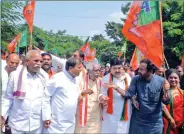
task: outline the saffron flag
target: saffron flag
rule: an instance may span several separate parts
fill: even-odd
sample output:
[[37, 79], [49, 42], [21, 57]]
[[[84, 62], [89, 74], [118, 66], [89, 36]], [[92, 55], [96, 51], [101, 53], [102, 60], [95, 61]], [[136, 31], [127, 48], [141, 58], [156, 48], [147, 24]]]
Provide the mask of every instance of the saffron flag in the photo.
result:
[[121, 52], [122, 51], [118, 52], [118, 58], [120, 58], [121, 57], [123, 53]]
[[162, 40], [163, 36], [162, 33], [160, 16], [159, 7], [159, 1], [134, 1], [131, 7], [125, 23], [123, 29], [122, 27], [122, 32], [127, 39], [134, 43], [145, 56], [147, 58], [154, 64], [158, 67], [162, 66], [163, 62], [164, 62], [163, 53], [163, 49]]
[[33, 26], [34, 14], [35, 4], [35, 0], [33, 0], [29, 3], [28, 4], [28, 5], [24, 7], [23, 11], [23, 15], [29, 27], [29, 30], [32, 35], [33, 30]]
[[142, 53], [141, 52], [137, 47], [136, 47], [133, 54], [130, 64], [130, 65], [134, 71], [138, 69], [140, 64], [140, 61], [145, 58], [144, 54]]
[[8, 46], [8, 51], [11, 53], [16, 51], [17, 44], [21, 36], [21, 34], [18, 34], [11, 42]]
[[96, 48], [92, 48], [94, 49], [91, 49], [90, 60], [91, 61], [93, 61], [95, 59], [96, 55]]
[[89, 43], [88, 44], [89, 37], [88, 37], [85, 43], [80, 49], [84, 54], [85, 56], [84, 60], [88, 62], [92, 61], [92, 59], [93, 61], [96, 55], [96, 49], [91, 49]]

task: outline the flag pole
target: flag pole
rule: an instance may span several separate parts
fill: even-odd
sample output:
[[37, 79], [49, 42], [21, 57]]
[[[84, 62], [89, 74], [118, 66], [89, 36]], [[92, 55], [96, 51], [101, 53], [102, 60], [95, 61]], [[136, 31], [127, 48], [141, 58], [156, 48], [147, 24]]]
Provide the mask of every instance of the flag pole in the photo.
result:
[[[162, 12], [161, 1], [159, 1], [159, 8], [160, 18], [161, 26], [160, 24], [161, 28], [160, 26], [161, 30], [161, 37], [162, 51], [162, 57], [164, 60], [165, 55], [164, 57], [164, 47], [163, 34], [163, 29], [162, 16]], [[164, 68], [165, 66], [165, 61], [164, 63]], [[165, 78], [165, 73], [164, 76]]]
[[164, 55], [164, 59], [168, 69], [170, 68], [166, 58], [165, 57]]
[[30, 34], [30, 47], [32, 44], [32, 31]]
[[[125, 54], [126, 54], [126, 47], [127, 47], [127, 44], [126, 44], [125, 48], [122, 49], [125, 49], [123, 54], [124, 54], [124, 57], [123, 58], [125, 58], [123, 59], [123, 65], [125, 65], [125, 62], [126, 62], [126, 55]], [[126, 42], [127, 43], [127, 42]], [[125, 45], [125, 44], [124, 45]], [[124, 46], [123, 47], [124, 47]]]
[[[160, 16], [160, 20], [161, 26], [160, 24], [161, 28], [161, 34], [162, 48], [162, 52], [163, 50], [162, 55], [163, 60], [165, 58], [164, 53], [164, 47], [163, 34], [163, 29], [162, 16], [162, 12], [161, 1], [159, 1], [159, 10]], [[166, 80], [166, 74], [164, 70], [164, 77]], [[169, 96], [167, 91], [165, 95], [166, 95], [167, 98]], [[163, 63], [164, 65], [164, 69], [165, 67], [165, 62]], [[165, 92], [165, 91], [164, 90], [164, 92]]]

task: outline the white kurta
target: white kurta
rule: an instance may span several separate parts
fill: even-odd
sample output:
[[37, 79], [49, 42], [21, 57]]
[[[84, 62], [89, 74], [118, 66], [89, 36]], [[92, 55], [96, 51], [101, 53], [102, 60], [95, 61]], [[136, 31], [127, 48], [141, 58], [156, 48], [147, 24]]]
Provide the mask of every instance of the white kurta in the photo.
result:
[[[102, 133], [120, 133], [127, 134], [129, 131], [130, 122], [130, 118], [132, 110], [131, 104], [129, 99], [128, 102], [128, 110], [129, 120], [127, 121], [122, 121], [120, 120], [123, 109], [124, 103], [124, 98], [115, 90], [113, 90], [113, 113], [111, 114], [109, 114], [105, 111], [107, 111], [107, 108], [104, 108], [103, 111], [102, 131]], [[114, 77], [113, 78], [113, 82], [118, 85], [121, 89], [125, 89], [124, 75], [121, 80], [119, 80]], [[110, 75], [108, 74], [102, 79], [102, 83], [109, 83], [109, 79]], [[108, 89], [103, 87], [101, 89], [101, 94], [99, 96], [103, 94], [103, 95], [108, 96], [107, 93]]]
[[7, 85], [8, 81], [8, 74], [5, 68], [6, 66], [7, 65], [5, 60], [1, 60], [1, 78], [2, 82], [1, 80], [2, 84], [2, 99], [4, 97]]
[[[9, 123], [10, 127], [19, 131], [29, 132], [37, 129], [41, 127], [42, 127], [42, 102], [44, 95], [44, 84], [42, 84], [42, 78], [37, 74], [33, 76], [28, 72], [26, 68], [25, 69], [22, 76], [22, 90], [27, 93], [26, 94], [24, 99], [17, 99], [13, 97], [13, 92], [17, 90], [17, 86], [18, 78], [20, 71], [21, 70], [17, 70], [11, 73], [9, 79], [4, 99], [3, 98], [2, 111], [2, 117], [3, 115], [5, 117], [8, 112], [9, 116]], [[49, 78], [45, 75], [42, 75], [45, 77], [45, 81]]]
[[[5, 94], [6, 89], [8, 81], [8, 74], [5, 68], [6, 66], [7, 65], [5, 60], [1, 60], [1, 75], [2, 89], [1, 101], [1, 105], [2, 105], [4, 96]], [[5, 132], [5, 126], [2, 131]], [[5, 118], [7, 118], [6, 116]]]
[[[72, 133], [74, 132], [75, 124], [75, 120], [76, 110], [78, 101], [79, 93], [80, 95], [80, 90], [78, 84], [76, 83], [76, 79], [71, 76], [66, 70], [65, 72], [61, 72], [54, 75], [49, 81], [47, 85], [47, 88], [46, 93], [48, 97], [47, 104], [49, 104], [44, 106], [45, 111], [42, 112], [45, 114], [44, 119], [47, 120], [51, 119], [51, 124], [49, 128], [48, 129], [44, 128], [44, 133]], [[47, 110], [50, 109], [51, 109], [51, 111]], [[49, 102], [51, 102], [51, 106], [50, 104]], [[51, 99], [51, 100], [49, 99], [50, 97]], [[51, 108], [48, 107], [52, 106], [51, 107]]]

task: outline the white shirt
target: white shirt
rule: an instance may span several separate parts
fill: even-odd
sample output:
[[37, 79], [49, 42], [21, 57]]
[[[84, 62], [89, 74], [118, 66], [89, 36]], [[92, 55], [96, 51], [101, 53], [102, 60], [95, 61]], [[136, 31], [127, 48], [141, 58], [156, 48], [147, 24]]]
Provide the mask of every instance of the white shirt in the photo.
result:
[[126, 78], [127, 76], [128, 86], [130, 86], [131, 80], [131, 78], [129, 74], [127, 73], [125, 73]]
[[[74, 132], [75, 119], [76, 111], [78, 101], [79, 93], [80, 95], [80, 90], [78, 85], [76, 82], [76, 78], [73, 78], [66, 70], [65, 72], [61, 72], [56, 74], [50, 79], [47, 85], [47, 89], [46, 92], [47, 96], [50, 96], [47, 98], [51, 98], [51, 100], [48, 99], [47, 102], [48, 100], [47, 106], [44, 106], [44, 110], [43, 112], [45, 116], [44, 117], [45, 120], [47, 120], [51, 119], [51, 124], [49, 128], [44, 130], [44, 133], [65, 133], [69, 130], [67, 129], [73, 128], [72, 132]], [[51, 111], [47, 110], [50, 109], [51, 109]], [[51, 102], [51, 106], [50, 104], [49, 102]], [[51, 108], [48, 107], [52, 106], [51, 107]]]
[[[1, 101], [1, 105], [2, 105], [4, 96], [5, 94], [6, 89], [8, 81], [8, 74], [5, 68], [7, 64], [5, 60], [1, 60], [1, 75], [2, 89]], [[5, 132], [5, 126], [3, 129], [3, 132]]]
[[[130, 118], [131, 116], [132, 108], [130, 102], [130, 100], [128, 100], [128, 116], [129, 120], [127, 121], [120, 121], [122, 113], [125, 100], [116, 90], [113, 90], [113, 112], [112, 114], [108, 114], [107, 111], [107, 107], [105, 108], [103, 108], [103, 114], [102, 129], [102, 133], [129, 133]], [[123, 90], [125, 90], [125, 83], [124, 78], [126, 77], [124, 74], [120, 80], [113, 77], [113, 83], [114, 83]], [[102, 82], [103, 83], [109, 83], [109, 81], [110, 73], [103, 77]], [[107, 94], [108, 90], [109, 89], [105, 88], [102, 86], [101, 90], [101, 94], [99, 96], [103, 95], [108, 96]]]
[[[17, 90], [17, 86], [18, 78], [20, 71], [21, 70], [17, 70], [11, 73], [9, 79], [5, 95], [4, 100], [2, 107], [2, 116], [5, 116], [8, 112], [9, 116], [9, 125], [14, 129], [21, 131], [32, 131], [40, 127], [42, 127], [42, 116], [41, 118], [42, 112], [42, 101], [44, 97], [44, 88], [43, 79], [38, 74], [32, 75], [27, 71], [27, 67], [25, 69], [22, 76], [22, 90], [27, 93], [26, 94], [24, 99], [17, 99], [13, 97], [13, 92]], [[45, 80], [48, 80], [48, 76], [44, 75]]]
[[2, 82], [2, 98], [3, 98], [5, 93], [8, 81], [8, 74], [5, 68], [6, 68], [6, 64], [7, 65], [5, 60], [1, 60], [1, 76], [2, 80], [1, 78]]

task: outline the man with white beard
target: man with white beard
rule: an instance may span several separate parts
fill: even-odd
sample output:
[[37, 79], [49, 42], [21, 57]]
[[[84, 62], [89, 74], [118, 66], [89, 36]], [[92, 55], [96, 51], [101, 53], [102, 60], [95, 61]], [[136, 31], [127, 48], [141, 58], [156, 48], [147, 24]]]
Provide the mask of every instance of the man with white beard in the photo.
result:
[[30, 50], [26, 55], [26, 65], [21, 67], [21, 69], [19, 69], [11, 73], [10, 76], [7, 87], [4, 99], [3, 100], [1, 117], [2, 121], [5, 120], [6, 115], [9, 114], [9, 124], [11, 128], [12, 133], [16, 133], [23, 134], [32, 133], [37, 134], [42, 132], [42, 108], [44, 97], [44, 91], [46, 83], [48, 79], [48, 75], [42, 70], [41, 69], [40, 71], [42, 58], [39, 51], [35, 50]]

